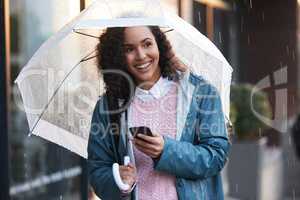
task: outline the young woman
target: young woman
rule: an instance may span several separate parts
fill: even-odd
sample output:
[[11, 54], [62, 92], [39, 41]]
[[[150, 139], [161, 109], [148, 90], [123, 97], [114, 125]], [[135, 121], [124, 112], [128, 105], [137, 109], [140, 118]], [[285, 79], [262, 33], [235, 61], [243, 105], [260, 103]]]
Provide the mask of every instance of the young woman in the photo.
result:
[[[194, 75], [187, 69], [183, 72], [177, 71], [171, 61], [172, 48], [163, 32], [157, 27], [128, 27], [126, 28], [110, 28], [101, 36], [98, 48], [99, 54], [99, 68], [103, 73], [103, 78], [106, 85], [106, 92], [98, 101], [94, 110], [88, 148], [88, 165], [90, 182], [98, 196], [104, 200], [110, 200], [126, 198], [144, 200], [162, 199], [171, 200], [179, 199], [183, 200], [204, 199], [223, 199], [223, 193], [220, 172], [227, 160], [229, 145], [220, 98], [215, 88], [210, 85], [199, 76]], [[131, 153], [132, 157], [131, 163], [127, 166], [120, 165], [120, 174], [123, 181], [132, 187], [127, 191], [120, 191], [115, 182], [112, 173], [112, 164], [116, 162], [121, 163], [124, 156]], [[129, 127], [146, 126], [150, 128], [153, 136], [148, 136], [140, 134], [132, 140], [133, 144], [133, 152], [128, 152], [126, 136]], [[129, 84], [132, 79], [134, 84]]]

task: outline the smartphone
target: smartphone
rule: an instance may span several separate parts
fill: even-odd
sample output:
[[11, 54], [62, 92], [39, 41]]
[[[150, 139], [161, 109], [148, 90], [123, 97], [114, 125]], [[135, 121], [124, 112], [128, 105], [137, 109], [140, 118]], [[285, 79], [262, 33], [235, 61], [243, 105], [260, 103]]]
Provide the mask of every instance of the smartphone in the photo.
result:
[[153, 135], [149, 127], [144, 126], [141, 126], [137, 127], [133, 127], [129, 128], [130, 131], [133, 136], [133, 137], [137, 137], [137, 134], [143, 134], [149, 136], [153, 136]]

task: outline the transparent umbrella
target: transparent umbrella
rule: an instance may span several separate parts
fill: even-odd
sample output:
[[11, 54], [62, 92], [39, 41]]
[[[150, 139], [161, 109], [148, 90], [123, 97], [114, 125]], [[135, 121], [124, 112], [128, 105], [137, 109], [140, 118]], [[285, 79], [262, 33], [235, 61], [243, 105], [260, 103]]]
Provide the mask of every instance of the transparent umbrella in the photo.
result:
[[76, 18], [47, 40], [38, 50], [22, 70], [15, 81], [19, 88], [22, 98], [30, 129], [30, 134], [34, 134], [64, 147], [87, 159], [87, 149], [92, 111], [99, 97], [104, 91], [104, 84], [100, 74], [97, 69], [96, 50], [101, 33], [108, 27], [150, 26], [155, 25], [166, 31], [167, 36], [171, 43], [176, 57], [192, 71], [203, 76], [207, 81], [216, 87], [220, 94], [225, 117], [229, 117], [229, 97], [232, 69], [224, 57], [211, 41], [192, 26], [176, 15], [161, 7], [158, 1], [148, 0], [95, 0], [89, 7], [79, 14]]

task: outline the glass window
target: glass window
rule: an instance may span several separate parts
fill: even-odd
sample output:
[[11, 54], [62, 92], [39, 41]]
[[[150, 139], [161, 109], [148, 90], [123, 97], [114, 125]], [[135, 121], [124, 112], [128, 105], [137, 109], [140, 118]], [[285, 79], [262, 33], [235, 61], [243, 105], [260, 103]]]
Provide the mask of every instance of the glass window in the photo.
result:
[[20, 105], [21, 100], [19, 95], [17, 87], [13, 82], [20, 71], [39, 47], [45, 41], [80, 12], [80, 1], [68, 0], [45, 0], [41, 1], [33, 0], [10, 0], [11, 43], [11, 85], [12, 89], [10, 111], [9, 143], [10, 161], [10, 193], [11, 199], [21, 200], [32, 199], [54, 200], [61, 199], [81, 199], [81, 178], [82, 170], [80, 157], [56, 145], [46, 141], [36, 136], [28, 137], [28, 125], [25, 113]]

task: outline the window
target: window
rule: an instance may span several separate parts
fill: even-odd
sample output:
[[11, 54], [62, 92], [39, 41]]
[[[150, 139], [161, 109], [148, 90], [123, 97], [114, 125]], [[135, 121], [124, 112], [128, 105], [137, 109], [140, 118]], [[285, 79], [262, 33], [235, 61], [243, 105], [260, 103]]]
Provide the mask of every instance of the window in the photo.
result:
[[9, 142], [10, 164], [10, 193], [11, 199], [41, 199], [45, 200], [56, 199], [81, 199], [81, 177], [82, 171], [81, 162], [81, 158], [70, 152], [56, 145], [46, 141], [36, 136], [28, 137], [28, 126], [26, 117], [22, 107], [21, 99], [18, 93], [17, 87], [13, 82], [22, 68], [28, 61], [41, 44], [78, 14], [80, 11], [80, 1], [68, 0], [45, 0], [41, 1], [31, 0], [25, 0], [21, 1], [15, 0], [10, 0], [10, 7], [11, 45], [11, 94], [10, 111]]

